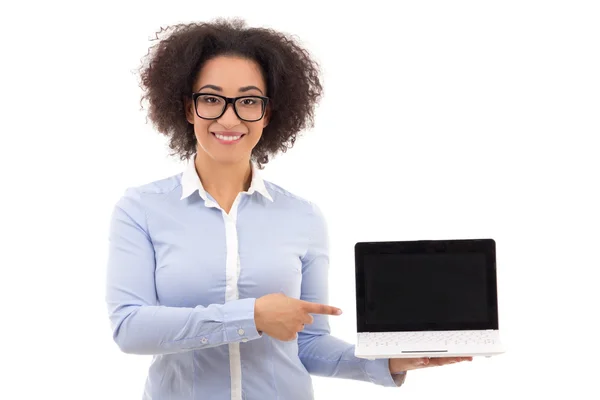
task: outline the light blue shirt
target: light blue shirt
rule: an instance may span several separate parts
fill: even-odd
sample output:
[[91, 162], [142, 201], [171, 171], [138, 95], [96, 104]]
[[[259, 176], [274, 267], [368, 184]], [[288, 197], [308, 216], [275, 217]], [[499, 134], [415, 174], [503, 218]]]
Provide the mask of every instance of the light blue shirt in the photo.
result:
[[403, 380], [390, 374], [387, 359], [366, 360], [354, 357], [354, 346], [331, 335], [327, 315], [313, 315], [314, 319], [293, 341], [280, 341], [257, 331], [254, 319], [254, 300], [267, 294], [281, 292], [290, 297], [328, 305], [328, 240], [325, 220], [317, 206], [261, 178], [258, 168], [253, 164], [251, 185], [248, 191], [240, 193], [229, 213], [225, 212], [202, 186], [195, 169], [192, 157], [184, 173], [135, 188], [129, 188], [116, 204], [111, 220], [107, 276], [106, 299], [114, 340], [124, 353], [153, 355], [146, 382], [143, 399], [165, 400], [261, 400], [268, 399], [305, 400], [314, 399], [310, 374], [366, 381], [385, 386], [400, 386]]

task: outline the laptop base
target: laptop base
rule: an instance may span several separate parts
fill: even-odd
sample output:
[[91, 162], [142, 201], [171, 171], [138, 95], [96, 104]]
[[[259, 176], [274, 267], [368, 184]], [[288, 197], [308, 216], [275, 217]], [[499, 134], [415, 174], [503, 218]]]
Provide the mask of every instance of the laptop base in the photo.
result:
[[354, 355], [358, 358], [370, 359], [371, 360], [386, 358], [411, 358], [434, 357], [438, 358], [441, 357], [490, 357], [499, 355], [505, 353], [504, 349], [491, 349], [488, 351], [483, 352], [463, 351], [427, 351], [423, 352], [415, 351], [404, 352], [390, 349], [389, 353], [382, 349], [376, 354], [360, 351], [362, 350], [357, 347]]

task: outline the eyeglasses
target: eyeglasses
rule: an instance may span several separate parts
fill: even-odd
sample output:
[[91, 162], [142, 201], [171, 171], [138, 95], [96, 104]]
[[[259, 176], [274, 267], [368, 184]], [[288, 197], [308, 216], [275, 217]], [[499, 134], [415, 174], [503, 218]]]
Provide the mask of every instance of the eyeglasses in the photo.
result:
[[262, 96], [243, 96], [231, 98], [211, 93], [192, 93], [192, 97], [195, 107], [196, 113], [200, 118], [210, 120], [219, 119], [225, 112], [229, 104], [233, 104], [234, 111], [239, 119], [248, 122], [254, 122], [263, 118], [269, 98]]

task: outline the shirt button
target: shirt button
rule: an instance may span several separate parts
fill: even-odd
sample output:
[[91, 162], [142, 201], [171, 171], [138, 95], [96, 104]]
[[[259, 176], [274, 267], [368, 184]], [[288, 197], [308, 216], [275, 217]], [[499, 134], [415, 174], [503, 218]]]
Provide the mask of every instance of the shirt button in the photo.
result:
[[239, 329], [238, 332], [239, 335], [244, 335], [245, 331], [243, 329]]
[[201, 341], [204, 345], [206, 343], [209, 341], [205, 338], [202, 338]]
[[247, 338], [243, 338], [242, 341], [243, 342], [248, 342], [248, 339]]

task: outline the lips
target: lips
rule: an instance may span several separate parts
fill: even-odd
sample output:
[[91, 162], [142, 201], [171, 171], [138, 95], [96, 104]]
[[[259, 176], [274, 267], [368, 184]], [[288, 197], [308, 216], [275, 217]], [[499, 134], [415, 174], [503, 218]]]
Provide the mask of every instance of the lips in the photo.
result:
[[233, 144], [239, 142], [245, 135], [244, 133], [238, 132], [211, 132], [211, 133], [217, 140], [218, 141], [223, 144]]

